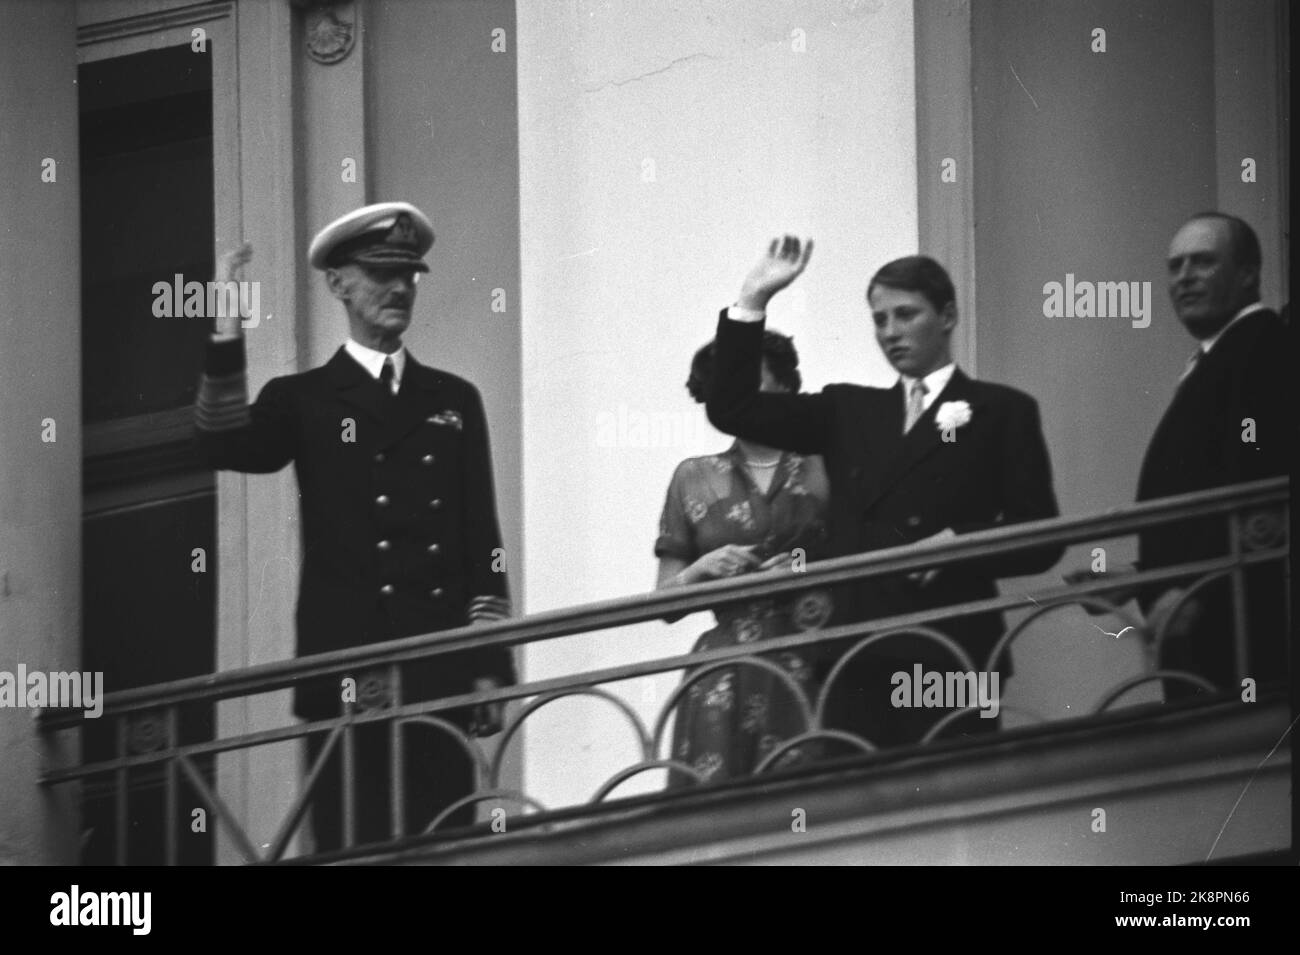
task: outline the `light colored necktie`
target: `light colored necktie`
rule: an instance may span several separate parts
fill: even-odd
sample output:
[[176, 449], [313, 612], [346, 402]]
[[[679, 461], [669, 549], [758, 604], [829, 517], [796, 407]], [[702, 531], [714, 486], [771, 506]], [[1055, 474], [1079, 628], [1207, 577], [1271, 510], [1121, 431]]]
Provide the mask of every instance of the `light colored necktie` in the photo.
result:
[[912, 383], [910, 390], [906, 407], [906, 415], [904, 425], [904, 434], [909, 432], [924, 412], [924, 397], [929, 392], [923, 380], [918, 379]]

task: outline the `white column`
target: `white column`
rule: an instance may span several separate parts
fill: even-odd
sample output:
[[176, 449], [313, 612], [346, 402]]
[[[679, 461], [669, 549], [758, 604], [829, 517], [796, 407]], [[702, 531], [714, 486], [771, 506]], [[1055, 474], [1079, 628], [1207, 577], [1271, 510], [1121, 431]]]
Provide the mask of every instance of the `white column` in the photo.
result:
[[[213, 145], [219, 157], [234, 152], [239, 162], [217, 179], [217, 245], [222, 249], [242, 238], [253, 244], [254, 254], [245, 278], [260, 281], [262, 320], [245, 331], [251, 400], [269, 379], [301, 369], [299, 287], [306, 264], [296, 217], [300, 204], [294, 188], [295, 164], [293, 69], [295, 43], [301, 42], [288, 3], [241, 4], [237, 9], [238, 98], [214, 102], [217, 133], [238, 139], [232, 146], [219, 140]], [[299, 522], [297, 485], [291, 467], [271, 476], [220, 472], [218, 476], [218, 570], [217, 670], [230, 670], [294, 657], [294, 614], [299, 572]], [[218, 790], [256, 846], [269, 843], [300, 790], [299, 742], [236, 751], [218, 758]], [[291, 724], [291, 693], [239, 698], [219, 705], [218, 731], [222, 738]], [[242, 861], [230, 840], [220, 834], [216, 842], [217, 862], [229, 865]]]
[[[0, 436], [0, 671], [72, 671], [80, 668], [81, 512], [80, 240], [76, 12], [73, 4], [38, 5], [2, 0], [0, 8], [0, 156], [0, 204], [6, 223], [0, 230]], [[42, 767], [68, 767], [80, 758], [74, 734], [66, 734], [51, 747], [37, 735], [32, 709], [0, 708], [0, 864], [76, 864], [80, 837], [75, 784], [47, 791], [36, 785]], [[52, 181], [42, 181], [43, 167], [51, 170]]]

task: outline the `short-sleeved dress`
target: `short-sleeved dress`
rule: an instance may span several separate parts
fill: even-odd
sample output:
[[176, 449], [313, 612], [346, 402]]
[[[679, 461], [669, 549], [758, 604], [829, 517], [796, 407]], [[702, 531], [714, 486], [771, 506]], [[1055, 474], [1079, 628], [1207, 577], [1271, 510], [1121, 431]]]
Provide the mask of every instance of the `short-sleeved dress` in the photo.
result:
[[[760, 491], [745, 468], [738, 445], [723, 453], [688, 459], [679, 464], [668, 491], [655, 550], [656, 557], [671, 556], [690, 562], [726, 544], [755, 545], [760, 560], [801, 547], [810, 561], [825, 537], [824, 521], [830, 486], [820, 457], [783, 452], [767, 492]], [[808, 729], [796, 696], [777, 676], [754, 665], [740, 665], [712, 671], [694, 682], [678, 702], [670, 757], [693, 767], [707, 784], [749, 775], [779, 743]], [[699, 651], [784, 635], [821, 626], [831, 613], [829, 594], [818, 589], [793, 598], [750, 601], [716, 609], [717, 625], [701, 636], [692, 649]], [[818, 691], [807, 653], [784, 651], [767, 655], [794, 679], [812, 705]], [[820, 747], [807, 741], [790, 748], [773, 763], [782, 767], [815, 759]], [[694, 785], [695, 781], [681, 771], [669, 773], [669, 789]]]

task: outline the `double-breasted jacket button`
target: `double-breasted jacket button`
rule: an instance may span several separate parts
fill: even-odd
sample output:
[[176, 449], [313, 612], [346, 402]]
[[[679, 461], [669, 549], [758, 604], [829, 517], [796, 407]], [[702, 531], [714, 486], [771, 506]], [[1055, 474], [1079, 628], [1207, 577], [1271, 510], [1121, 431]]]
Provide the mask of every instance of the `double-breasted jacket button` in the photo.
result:
[[390, 550], [392, 545], [390, 541], [385, 539], [377, 542], [377, 549], [383, 552], [386, 552]]
[[380, 593], [384, 596], [391, 596], [395, 591], [395, 587], [391, 584], [385, 584], [380, 589]]
[[434, 587], [430, 592], [430, 597], [434, 599], [440, 599], [444, 594], [443, 588], [439, 587]]
[[429, 503], [429, 507], [434, 510], [437, 510], [441, 508], [443, 504], [442, 499], [438, 498], [433, 498]]
[[427, 466], [433, 464], [435, 460], [434, 454], [425, 454], [421, 459], [422, 464]]
[[387, 506], [390, 502], [389, 496], [385, 494], [381, 494], [376, 497], [375, 502], [379, 507]]
[[439, 544], [435, 542], [428, 545], [427, 552], [431, 555], [438, 555], [441, 549]]
[[921, 523], [921, 517], [913, 515], [907, 518], [907, 522], [908, 526], [913, 527], [919, 526]]
[[373, 457], [374, 463], [383, 463], [386, 459], [386, 455], [382, 452], [377, 452]]

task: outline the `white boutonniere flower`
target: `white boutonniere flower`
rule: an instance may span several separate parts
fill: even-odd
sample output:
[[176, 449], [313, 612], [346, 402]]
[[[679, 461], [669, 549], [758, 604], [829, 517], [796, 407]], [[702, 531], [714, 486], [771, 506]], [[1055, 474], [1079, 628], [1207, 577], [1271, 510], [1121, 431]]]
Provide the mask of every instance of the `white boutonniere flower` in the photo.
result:
[[937, 428], [941, 431], [950, 431], [965, 425], [972, 419], [972, 411], [968, 402], [964, 401], [944, 402], [937, 411], [935, 420]]

